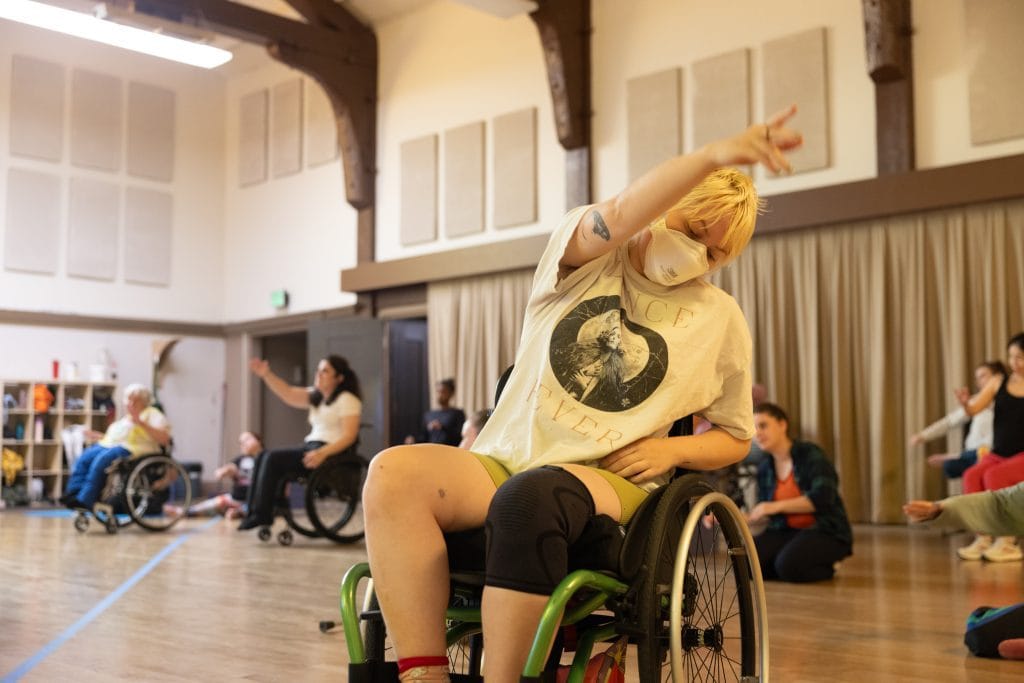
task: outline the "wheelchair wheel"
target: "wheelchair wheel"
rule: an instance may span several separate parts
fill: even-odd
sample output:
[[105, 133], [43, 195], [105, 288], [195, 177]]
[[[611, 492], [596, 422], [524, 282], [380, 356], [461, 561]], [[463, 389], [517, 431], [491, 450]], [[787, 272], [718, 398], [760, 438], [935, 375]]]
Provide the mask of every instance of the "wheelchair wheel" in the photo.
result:
[[125, 482], [123, 495], [125, 505], [131, 518], [143, 528], [152, 531], [164, 531], [176, 524], [185, 514], [191, 502], [191, 481], [183, 466], [166, 455], [154, 455], [144, 458], [132, 467]]
[[[285, 520], [289, 527], [297, 533], [308, 538], [315, 538], [321, 536], [307, 511], [306, 501], [308, 497], [309, 483], [309, 477], [304, 477], [288, 482], [286, 489], [285, 498], [280, 504], [279, 513]], [[301, 505], [293, 507], [293, 501], [301, 501]]]
[[82, 512], [78, 512], [75, 517], [74, 522], [74, 527], [79, 533], [83, 533], [87, 531], [89, 524], [89, 519], [86, 514]]
[[[673, 680], [734, 680], [742, 682], [768, 681], [768, 654], [766, 609], [762, 578], [753, 540], [745, 521], [733, 500], [720, 492], [706, 494], [693, 504], [680, 534], [673, 575], [670, 608], [670, 661]], [[708, 513], [715, 519], [711, 529], [704, 528], [701, 521]]]
[[[658, 502], [652, 518], [650, 541], [645, 551], [644, 570], [639, 587], [636, 618], [643, 634], [636, 639], [640, 682], [672, 680], [674, 665], [678, 670], [676, 681], [739, 681], [743, 683], [767, 680], [767, 654], [763, 590], [752, 541], [733, 503], [697, 476], [688, 476], [673, 481]], [[719, 523], [708, 530], [699, 523], [706, 512], [713, 514]]]
[[352, 453], [344, 453], [333, 457], [311, 474], [306, 491], [306, 509], [309, 519], [320, 535], [338, 543], [346, 544], [360, 541], [365, 534], [361, 509], [361, 494], [367, 471], [368, 464], [360, 455]]

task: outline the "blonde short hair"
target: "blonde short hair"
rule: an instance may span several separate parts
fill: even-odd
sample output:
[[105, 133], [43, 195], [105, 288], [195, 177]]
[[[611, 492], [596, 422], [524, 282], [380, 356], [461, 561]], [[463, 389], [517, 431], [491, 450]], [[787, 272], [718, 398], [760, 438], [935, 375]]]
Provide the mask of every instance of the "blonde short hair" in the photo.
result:
[[763, 212], [763, 201], [759, 197], [750, 177], [734, 168], [722, 168], [713, 172], [674, 205], [665, 215], [682, 210], [692, 219], [699, 219], [710, 225], [724, 218], [728, 218], [729, 224], [720, 246], [726, 257], [715, 266], [730, 262], [736, 258], [748, 244], [752, 236], [758, 214]]
[[147, 407], [152, 403], [152, 395], [150, 390], [145, 386], [139, 383], [134, 383], [129, 385], [125, 389], [124, 396], [126, 400], [136, 397], [140, 398]]

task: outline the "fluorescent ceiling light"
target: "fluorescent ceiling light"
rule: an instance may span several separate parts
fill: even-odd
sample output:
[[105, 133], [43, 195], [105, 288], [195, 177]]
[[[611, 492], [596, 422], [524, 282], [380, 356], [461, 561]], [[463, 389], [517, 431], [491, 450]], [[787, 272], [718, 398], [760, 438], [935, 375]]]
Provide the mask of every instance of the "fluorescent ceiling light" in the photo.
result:
[[174, 61], [208, 69], [217, 67], [232, 59], [232, 52], [208, 45], [193, 42], [97, 18], [90, 15], [61, 8], [32, 0], [0, 0], [0, 18], [14, 21]]

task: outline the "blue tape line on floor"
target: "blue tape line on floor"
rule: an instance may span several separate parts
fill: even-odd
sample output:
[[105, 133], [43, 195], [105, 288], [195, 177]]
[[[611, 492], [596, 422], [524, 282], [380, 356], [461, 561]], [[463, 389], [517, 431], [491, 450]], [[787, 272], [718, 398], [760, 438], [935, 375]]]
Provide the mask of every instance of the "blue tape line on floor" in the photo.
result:
[[0, 683], [14, 683], [29, 672], [113, 604], [158, 565], [171, 553], [192, 536], [205, 530], [220, 521], [220, 517], [215, 517], [196, 529], [187, 532], [165, 547], [134, 574], [82, 617], [15, 669], [0, 679]]

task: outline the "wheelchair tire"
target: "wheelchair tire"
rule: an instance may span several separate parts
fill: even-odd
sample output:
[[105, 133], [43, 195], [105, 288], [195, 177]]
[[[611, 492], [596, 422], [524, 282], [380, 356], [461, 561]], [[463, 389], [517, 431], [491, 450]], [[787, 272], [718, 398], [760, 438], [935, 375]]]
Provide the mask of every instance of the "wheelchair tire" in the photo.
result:
[[[671, 482], [655, 508], [639, 581], [635, 619], [641, 635], [636, 637], [640, 683], [671, 679], [673, 665], [682, 664], [680, 681], [733, 680], [743, 683], [766, 680], [767, 665], [766, 633], [757, 625], [763, 617], [764, 596], [759, 569], [755, 574], [756, 555], [743, 518], [733, 514], [734, 504], [697, 475], [686, 475]], [[708, 510], [720, 523], [708, 531], [699, 522]], [[673, 652], [673, 642], [685, 641], [686, 647]], [[683, 566], [679, 568], [676, 555], [685, 551]], [[673, 615], [673, 602], [677, 602], [680, 615]], [[736, 605], [723, 615], [722, 605]]]
[[183, 466], [167, 455], [154, 455], [143, 458], [131, 468], [124, 485], [123, 500], [129, 515], [140, 527], [150, 531], [164, 531], [175, 525], [184, 515], [191, 503], [191, 480]]
[[[768, 651], [766, 609], [762, 577], [754, 543], [745, 521], [734, 501], [726, 494], [715, 492], [703, 496], [693, 504], [681, 531], [674, 565], [670, 606], [670, 664], [674, 680], [721, 680], [721, 676], [744, 683], [768, 681]], [[715, 523], [710, 530], [701, 528], [704, 514], [713, 515]]]
[[361, 508], [361, 495], [368, 468], [368, 462], [356, 453], [343, 453], [333, 457], [313, 472], [310, 476], [306, 492], [306, 510], [310, 521], [321, 536], [340, 544], [355, 543], [365, 536]]
[[74, 521], [74, 528], [80, 533], [86, 532], [89, 526], [89, 519], [87, 515], [80, 512], [76, 514]]

